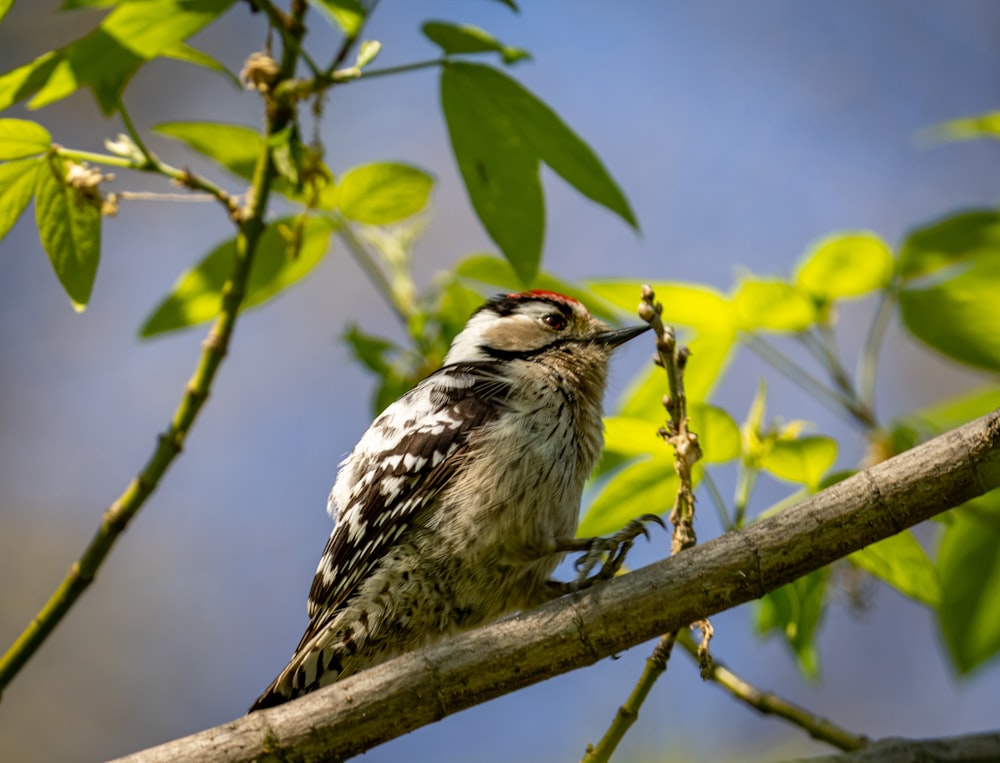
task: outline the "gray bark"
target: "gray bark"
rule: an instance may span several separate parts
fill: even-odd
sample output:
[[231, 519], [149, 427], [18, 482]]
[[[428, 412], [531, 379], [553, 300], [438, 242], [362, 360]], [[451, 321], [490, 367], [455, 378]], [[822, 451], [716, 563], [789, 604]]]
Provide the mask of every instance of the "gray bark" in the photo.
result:
[[987, 733], [947, 738], [922, 740], [890, 739], [881, 740], [863, 749], [854, 752], [789, 761], [785, 763], [996, 763], [1000, 758], [1000, 733]]
[[759, 597], [814, 570], [1000, 486], [1000, 410], [830, 487], [781, 513], [575, 595], [559, 599], [519, 617], [481, 628], [391, 661], [286, 704], [119, 759], [119, 763], [157, 763], [161, 761], [316, 761], [346, 758], [463, 709], [548, 678], [590, 664], [672, 630]]

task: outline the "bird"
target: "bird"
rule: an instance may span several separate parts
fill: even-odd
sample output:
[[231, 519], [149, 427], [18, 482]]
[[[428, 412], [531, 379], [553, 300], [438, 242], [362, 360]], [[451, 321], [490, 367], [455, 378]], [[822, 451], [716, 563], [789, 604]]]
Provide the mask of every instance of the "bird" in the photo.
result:
[[[278, 705], [389, 659], [454, 634], [532, 607], [614, 575], [633, 541], [656, 516], [644, 515], [610, 538], [575, 538], [583, 489], [603, 448], [602, 407], [612, 350], [649, 329], [648, 325], [616, 329], [594, 317], [580, 301], [549, 290], [496, 295], [476, 310], [453, 341], [440, 367], [380, 413], [340, 467], [327, 506], [336, 523], [319, 562], [308, 597], [309, 623], [288, 664], [253, 704], [250, 712]], [[577, 580], [562, 583], [550, 577], [567, 552], [583, 551]], [[599, 574], [587, 575], [603, 559]]]

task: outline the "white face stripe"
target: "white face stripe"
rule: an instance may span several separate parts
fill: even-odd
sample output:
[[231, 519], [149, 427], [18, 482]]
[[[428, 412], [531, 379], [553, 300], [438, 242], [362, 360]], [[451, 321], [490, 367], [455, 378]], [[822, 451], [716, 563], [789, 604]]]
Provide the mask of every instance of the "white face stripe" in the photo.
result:
[[498, 336], [511, 335], [525, 349], [540, 348], [559, 335], [544, 327], [541, 319], [555, 312], [562, 313], [578, 329], [592, 323], [593, 319], [588, 310], [580, 302], [545, 292], [540, 295], [512, 295], [511, 303], [505, 303], [502, 298], [497, 298], [503, 307], [493, 307], [494, 301], [488, 303], [470, 318], [464, 329], [455, 338], [444, 361], [444, 365], [487, 361], [494, 358], [482, 348], [494, 345]]

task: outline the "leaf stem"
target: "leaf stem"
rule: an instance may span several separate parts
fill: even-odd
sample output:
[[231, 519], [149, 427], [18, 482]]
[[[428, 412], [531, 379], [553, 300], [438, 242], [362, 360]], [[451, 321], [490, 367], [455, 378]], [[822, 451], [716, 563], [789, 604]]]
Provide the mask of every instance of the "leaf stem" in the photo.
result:
[[160, 163], [156, 156], [147, 147], [141, 135], [135, 126], [125, 106], [123, 98], [119, 98], [117, 102], [118, 111], [128, 135], [135, 145], [135, 146], [145, 158], [149, 168], [157, 168]]
[[336, 234], [345, 245], [349, 253], [368, 278], [382, 297], [405, 327], [410, 326], [408, 317], [402, 310], [395, 299], [393, 289], [386, 275], [378, 265], [363, 243], [353, 230], [350, 223], [338, 214], [335, 219], [337, 223]]
[[[156, 487], [182, 449], [186, 438], [211, 389], [213, 381], [225, 355], [237, 320], [258, 241], [265, 227], [264, 219], [271, 185], [276, 173], [271, 151], [265, 138], [256, 163], [249, 203], [239, 225], [233, 269], [223, 289], [221, 310], [203, 342], [200, 357], [167, 429], [160, 435], [150, 458], [121, 494], [104, 513], [97, 530], [86, 548], [53, 594], [0, 660], [0, 692], [9, 684], [88, 587], [116, 541]], [[265, 128], [265, 137], [282, 129], [293, 116], [291, 111], [279, 110], [273, 113], [269, 110]], [[297, 53], [287, 46], [283, 53], [279, 77], [287, 78], [293, 74]], [[294, 2], [291, 16], [301, 18], [305, 4]]]
[[702, 483], [705, 487], [719, 519], [721, 528], [725, 531], [733, 530], [734, 524], [733, 520], [729, 515], [727, 507], [719, 489], [714, 479], [706, 468], [702, 472]]
[[859, 360], [858, 376], [860, 390], [859, 394], [860, 400], [868, 409], [874, 410], [875, 404], [875, 392], [877, 376], [877, 369], [881, 346], [895, 307], [897, 296], [895, 289], [890, 289], [882, 292]]
[[53, 144], [52, 149], [55, 154], [61, 157], [75, 161], [85, 162], [141, 171], [145, 169], [142, 163], [125, 157], [66, 148], [58, 144]]
[[[762, 691], [734, 673], [722, 664], [713, 659], [705, 676], [727, 690], [731, 695], [762, 713], [777, 716], [803, 729], [812, 737], [845, 751], [857, 750], [867, 746], [871, 741], [865, 736], [852, 733], [769, 691]], [[683, 631], [677, 640], [681, 647], [694, 658], [698, 659], [698, 646], [689, 632]]]
[[763, 360], [794, 383], [833, 411], [841, 415], [846, 414], [849, 420], [867, 430], [875, 426], [871, 413], [862, 409], [852, 400], [839, 391], [830, 388], [757, 334], [746, 332], [743, 339], [746, 346]]
[[371, 70], [362, 70], [360, 77], [358, 79], [368, 79], [410, 72], [447, 64], [451, 59], [447, 56], [444, 56], [436, 58], [400, 65]]

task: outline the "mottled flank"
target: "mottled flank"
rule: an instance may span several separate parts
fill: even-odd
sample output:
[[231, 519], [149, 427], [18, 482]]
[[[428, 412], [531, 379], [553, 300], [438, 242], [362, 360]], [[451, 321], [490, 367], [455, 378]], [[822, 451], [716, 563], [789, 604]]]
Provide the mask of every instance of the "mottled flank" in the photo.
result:
[[636, 332], [612, 332], [575, 300], [546, 291], [495, 297], [478, 310], [454, 342], [442, 368], [384, 410], [341, 466], [328, 505], [337, 522], [321, 559], [308, 597], [310, 623], [290, 662], [250, 710], [276, 705], [441, 637], [541, 603], [554, 594], [548, 578], [563, 556], [555, 550], [575, 534], [582, 488], [600, 453], [602, 442], [601, 405], [611, 350]]

